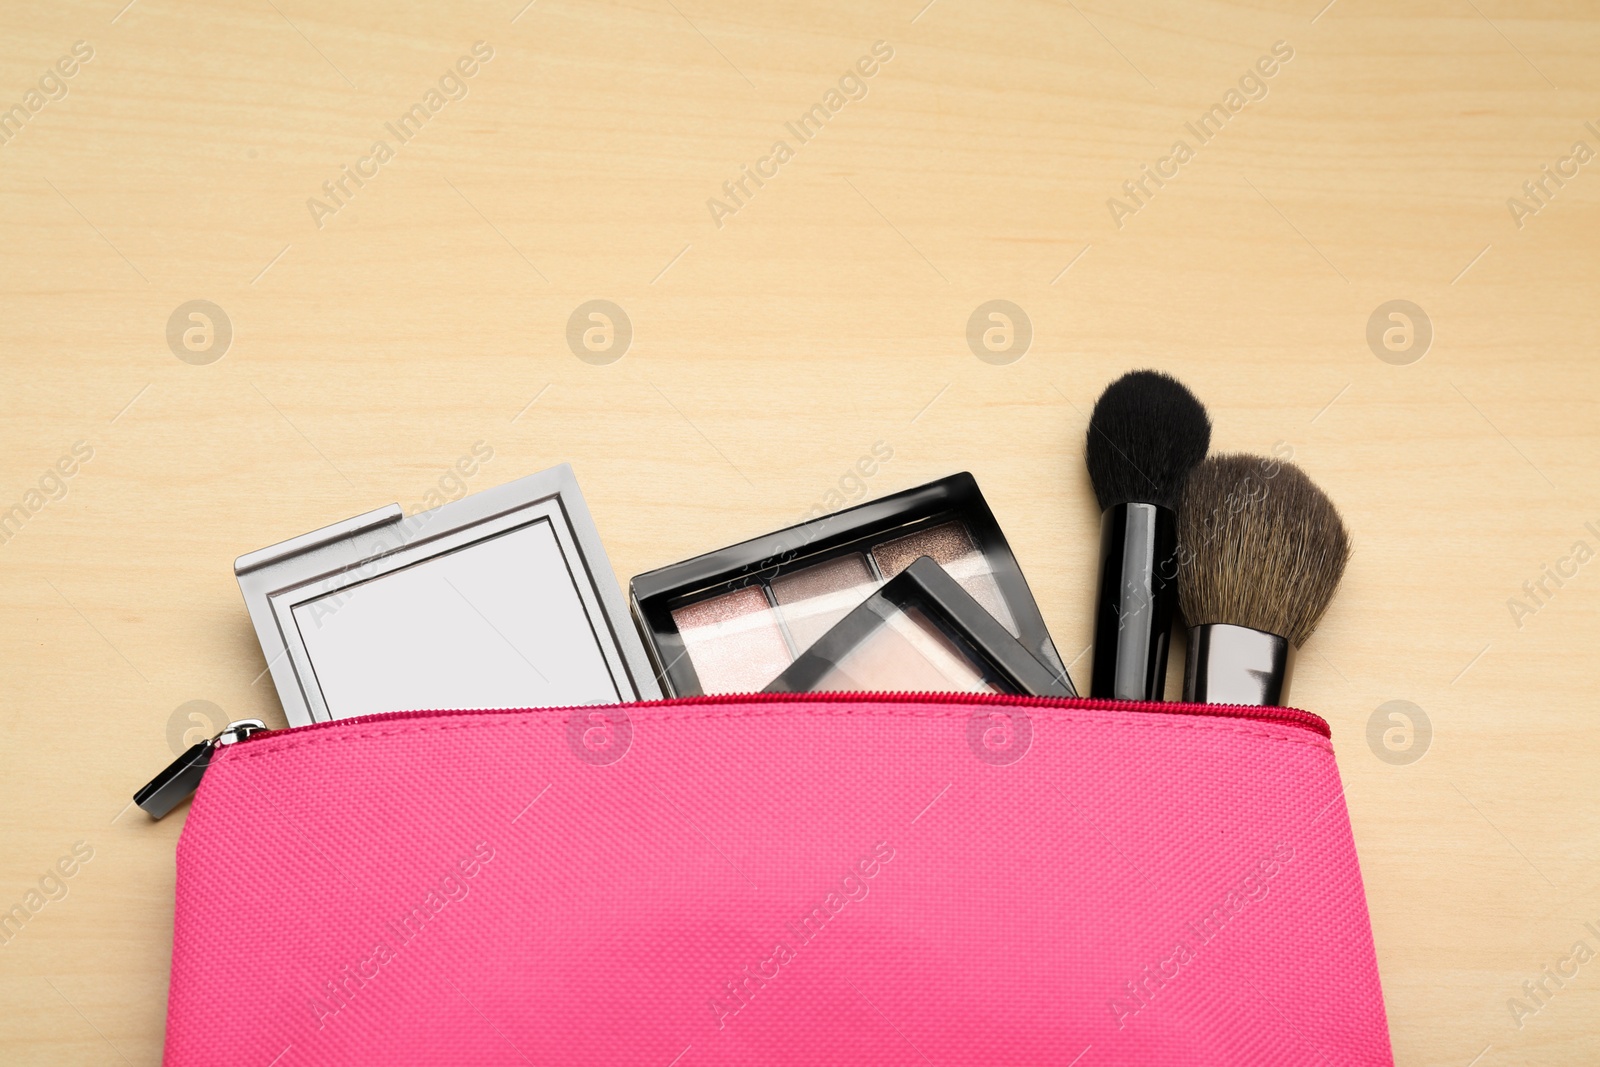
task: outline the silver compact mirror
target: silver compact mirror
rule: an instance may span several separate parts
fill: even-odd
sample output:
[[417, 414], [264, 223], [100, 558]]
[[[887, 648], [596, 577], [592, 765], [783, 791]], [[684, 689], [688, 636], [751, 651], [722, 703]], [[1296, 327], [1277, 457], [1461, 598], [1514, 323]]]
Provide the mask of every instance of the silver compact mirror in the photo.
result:
[[562, 465], [408, 517], [394, 504], [238, 558], [235, 571], [290, 726], [390, 711], [604, 704], [659, 698], [659, 689], [570, 466]]

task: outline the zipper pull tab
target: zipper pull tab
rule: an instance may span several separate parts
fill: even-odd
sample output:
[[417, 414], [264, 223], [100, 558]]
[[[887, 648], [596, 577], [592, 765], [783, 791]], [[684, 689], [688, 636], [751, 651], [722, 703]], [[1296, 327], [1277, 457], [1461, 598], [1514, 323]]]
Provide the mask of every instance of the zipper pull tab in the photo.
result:
[[154, 819], [159, 820], [196, 791], [217, 747], [237, 742], [267, 728], [263, 720], [245, 719], [232, 722], [215, 736], [192, 746], [135, 794], [133, 801]]

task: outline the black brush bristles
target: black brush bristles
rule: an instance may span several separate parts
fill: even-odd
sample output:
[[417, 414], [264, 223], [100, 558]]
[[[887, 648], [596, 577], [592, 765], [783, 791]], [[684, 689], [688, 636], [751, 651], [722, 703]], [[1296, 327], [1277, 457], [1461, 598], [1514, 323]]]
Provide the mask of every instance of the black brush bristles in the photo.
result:
[[1121, 503], [1142, 502], [1176, 509], [1186, 476], [1204, 457], [1210, 445], [1211, 423], [1204, 407], [1185, 386], [1169, 375], [1151, 370], [1135, 370], [1124, 375], [1107, 386], [1094, 406], [1086, 436], [1085, 460], [1101, 511]]
[[1178, 578], [1180, 607], [1190, 627], [1218, 623], [1237, 625], [1284, 637], [1297, 648], [1310, 637], [1334, 596], [1350, 554], [1350, 540], [1336, 507], [1305, 473], [1293, 464], [1246, 454], [1212, 456], [1194, 469], [1186, 483], [1179, 512], [1180, 569]]

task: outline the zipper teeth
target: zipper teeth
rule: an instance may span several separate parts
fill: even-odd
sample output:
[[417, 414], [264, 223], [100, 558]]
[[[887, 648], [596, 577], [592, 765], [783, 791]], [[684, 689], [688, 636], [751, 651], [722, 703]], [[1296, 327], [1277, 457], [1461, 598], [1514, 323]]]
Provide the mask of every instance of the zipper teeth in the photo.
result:
[[1015, 695], [904, 691], [882, 692], [851, 691], [847, 692], [769, 693], [697, 695], [611, 705], [582, 705], [540, 708], [518, 707], [473, 709], [423, 709], [364, 715], [281, 730], [258, 730], [234, 743], [247, 744], [261, 738], [291, 732], [328, 729], [398, 719], [447, 717], [461, 715], [519, 714], [534, 711], [578, 711], [611, 706], [645, 708], [764, 703], [828, 703], [855, 702], [889, 704], [919, 703], [1017, 706], [1068, 709], [1147, 712], [1262, 721], [1303, 728], [1330, 739], [1332, 731], [1325, 720], [1310, 712], [1290, 707], [1121, 700], [1102, 698], [1067, 698]]

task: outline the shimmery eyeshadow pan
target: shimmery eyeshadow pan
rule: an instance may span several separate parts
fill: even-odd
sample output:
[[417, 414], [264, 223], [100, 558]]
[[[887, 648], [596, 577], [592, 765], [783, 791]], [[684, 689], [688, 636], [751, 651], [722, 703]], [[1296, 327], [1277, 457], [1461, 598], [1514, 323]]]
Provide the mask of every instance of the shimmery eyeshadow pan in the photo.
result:
[[851, 553], [777, 577], [770, 584], [797, 653], [802, 652], [881, 585], [862, 553]]
[[793, 656], [761, 586], [751, 586], [680, 608], [672, 613], [697, 675], [708, 681], [705, 693], [753, 691], [761, 688], [791, 663]]
[[[757, 690], [769, 684], [879, 590], [923, 556], [940, 565], [987, 617], [1054, 675], [1065, 680], [1066, 672], [1006, 539], [970, 473], [960, 473], [636, 576], [629, 585], [634, 616], [665, 691], [672, 696]], [[876, 469], [861, 469], [864, 478]]]
[[875, 546], [872, 555], [885, 579], [898, 574], [917, 558], [926, 555], [939, 564], [1015, 636], [1021, 635], [1006, 605], [986, 558], [979, 550], [963, 523], [949, 522]]

